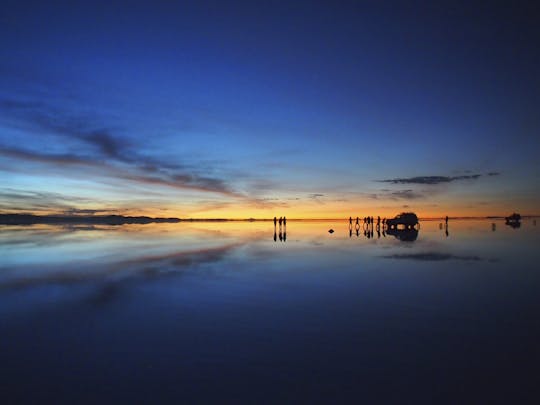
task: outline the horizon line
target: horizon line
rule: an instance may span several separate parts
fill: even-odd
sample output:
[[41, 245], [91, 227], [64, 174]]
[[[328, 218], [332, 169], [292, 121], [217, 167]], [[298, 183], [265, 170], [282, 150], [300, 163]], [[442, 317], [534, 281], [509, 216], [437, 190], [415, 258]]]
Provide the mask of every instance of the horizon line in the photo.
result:
[[[54, 214], [42, 215], [25, 212], [0, 213], [0, 217], [11, 215], [32, 216], [38, 218], [51, 218], [82, 219], [116, 217], [129, 219], [130, 218], [146, 218], [154, 220], [173, 220], [176, 222], [272, 222], [275, 218], [230, 218], [210, 217], [206, 218], [178, 217], [152, 217], [145, 215], [123, 215], [115, 214], [93, 215], [82, 215]], [[485, 216], [448, 216], [449, 219], [457, 220], [490, 219], [505, 219], [506, 215], [487, 215]], [[349, 220], [345, 216], [343, 217], [300, 218], [291, 217], [286, 221], [334, 221]], [[425, 221], [444, 220], [446, 216], [420, 217], [417, 219]], [[523, 214], [520, 218], [535, 218], [540, 217], [540, 214]]]

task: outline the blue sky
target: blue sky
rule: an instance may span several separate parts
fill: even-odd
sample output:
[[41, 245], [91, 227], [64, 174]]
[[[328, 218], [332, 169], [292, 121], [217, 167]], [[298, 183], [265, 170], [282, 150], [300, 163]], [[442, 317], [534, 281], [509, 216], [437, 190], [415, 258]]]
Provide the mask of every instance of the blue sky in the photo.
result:
[[519, 3], [502, 8], [458, 1], [451, 7], [439, 7], [426, 2], [377, 5], [367, 2], [201, 2], [105, 3], [35, 3], [7, 2], [0, 20], [0, 171], [4, 180], [0, 190], [0, 210], [7, 212], [114, 212], [180, 216], [269, 217], [283, 213], [292, 216], [340, 216], [363, 212], [388, 214], [411, 208], [422, 214], [506, 214], [508, 210], [535, 213], [540, 201], [538, 151], [540, 91], [537, 12]]

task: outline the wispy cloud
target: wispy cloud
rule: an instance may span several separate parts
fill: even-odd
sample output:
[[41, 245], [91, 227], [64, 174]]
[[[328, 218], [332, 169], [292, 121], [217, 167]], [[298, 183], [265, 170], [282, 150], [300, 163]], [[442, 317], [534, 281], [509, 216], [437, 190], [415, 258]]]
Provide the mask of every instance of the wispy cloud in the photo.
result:
[[7, 212], [12, 212], [24, 210], [28, 210], [34, 212], [48, 212], [52, 211], [59, 212], [69, 212], [76, 209], [75, 207], [80, 204], [85, 204], [91, 201], [81, 197], [71, 196], [50, 192], [42, 192], [22, 190], [16, 190], [8, 188], [0, 189], [0, 211]]
[[72, 166], [75, 168], [86, 168], [83, 174], [88, 174], [88, 167], [94, 170], [93, 174], [141, 184], [160, 186], [164, 186], [176, 189], [218, 193], [232, 197], [244, 197], [243, 195], [232, 190], [226, 181], [216, 178], [201, 176], [196, 174], [173, 172], [166, 170], [149, 170], [144, 166], [132, 166], [124, 167], [116, 166], [113, 162], [97, 161], [74, 154], [52, 154], [28, 151], [11, 148], [0, 149], [0, 155], [17, 159], [47, 164], [53, 166]]
[[426, 198], [426, 194], [411, 189], [399, 190], [394, 191], [386, 189], [382, 189], [375, 192], [370, 193], [366, 194], [366, 197], [375, 200], [392, 200], [396, 201], [401, 200], [416, 200]]
[[136, 183], [223, 194], [232, 197], [244, 197], [241, 193], [235, 191], [225, 179], [211, 175], [209, 170], [205, 165], [173, 163], [141, 155], [130, 144], [126, 138], [116, 133], [110, 128], [97, 126], [92, 119], [62, 111], [40, 102], [4, 99], [0, 101], [0, 113], [16, 121], [19, 125], [26, 126], [39, 133], [47, 133], [64, 137], [68, 140], [83, 143], [76, 149], [70, 148], [68, 153], [54, 153], [43, 150], [5, 146], [0, 150], [0, 154], [17, 160], [37, 162], [52, 166], [62, 166], [66, 165], [92, 167], [105, 177], [115, 177], [122, 180]]
[[475, 180], [481, 177], [481, 174], [475, 174], [471, 175], [451, 176], [421, 176], [405, 178], [397, 178], [391, 179], [378, 180], [376, 181], [384, 183], [401, 184], [413, 184], [430, 185], [434, 185], [444, 183], [448, 183], [456, 181], [465, 180]]

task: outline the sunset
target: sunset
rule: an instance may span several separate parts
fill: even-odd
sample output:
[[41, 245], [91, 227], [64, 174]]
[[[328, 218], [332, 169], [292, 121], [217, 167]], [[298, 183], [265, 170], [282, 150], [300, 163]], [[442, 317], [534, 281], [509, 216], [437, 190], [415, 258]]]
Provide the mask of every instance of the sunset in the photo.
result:
[[536, 216], [540, 202], [538, 153], [538, 49], [534, 16], [517, 7], [509, 19], [506, 10], [484, 7], [450, 10], [443, 7], [375, 7], [364, 5], [333, 7], [321, 4], [289, 5], [245, 3], [238, 7], [193, 3], [146, 6], [75, 4], [55, 8], [45, 3], [27, 7], [16, 2], [2, 14], [0, 127], [2, 183], [0, 209], [3, 213], [24, 212], [37, 214], [86, 212], [178, 217], [269, 218], [281, 214], [297, 218], [338, 218], [368, 211], [389, 215], [411, 209], [425, 216], [466, 216], [505, 215], [515, 210]]
[[534, 3], [435, 2], [283, 1], [27, 2], [4, 0], [0, 17], [0, 353], [2, 390], [9, 403], [427, 403], [538, 402], [540, 395], [528, 368], [533, 367], [539, 333], [538, 217], [540, 213], [540, 16]]

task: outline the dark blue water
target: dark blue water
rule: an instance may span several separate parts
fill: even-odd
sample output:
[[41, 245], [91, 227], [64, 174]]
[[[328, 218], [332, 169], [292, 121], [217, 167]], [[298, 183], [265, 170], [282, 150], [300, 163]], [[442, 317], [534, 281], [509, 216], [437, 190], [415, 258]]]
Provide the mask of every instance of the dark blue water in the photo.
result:
[[451, 221], [447, 235], [437, 222], [423, 222], [415, 241], [403, 241], [393, 235], [350, 235], [347, 223], [311, 222], [289, 222], [285, 241], [274, 240], [272, 223], [175, 224], [109, 227], [2, 227], [0, 233], [0, 392], [2, 403], [159, 402], [278, 402], [533, 403], [540, 400], [540, 232], [530, 219], [517, 230], [493, 221]]

